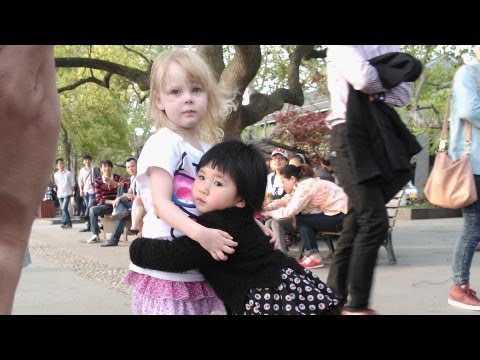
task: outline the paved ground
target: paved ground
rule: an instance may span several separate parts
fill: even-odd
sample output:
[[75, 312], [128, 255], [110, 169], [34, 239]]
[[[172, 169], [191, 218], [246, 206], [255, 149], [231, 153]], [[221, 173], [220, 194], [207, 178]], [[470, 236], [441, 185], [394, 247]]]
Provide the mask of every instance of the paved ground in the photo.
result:
[[[122, 241], [118, 247], [101, 248], [99, 244], [85, 244], [91, 234], [77, 232], [83, 225], [75, 224], [72, 230], [63, 230], [58, 227], [38, 218], [34, 225], [30, 242], [33, 263], [24, 270], [17, 292], [12, 314], [130, 314], [130, 288], [122, 284], [122, 278], [128, 267], [128, 243]], [[398, 264], [394, 265], [387, 265], [385, 248], [380, 250], [371, 304], [379, 313], [387, 315], [414, 314], [475, 315], [480, 313], [455, 308], [447, 305], [447, 297], [450, 284], [452, 249], [461, 228], [462, 218], [449, 218], [428, 220], [398, 220], [393, 235]], [[471, 271], [471, 287], [480, 290], [480, 262], [478, 254], [474, 259]], [[314, 270], [324, 281], [328, 273], [328, 265], [322, 269]]]

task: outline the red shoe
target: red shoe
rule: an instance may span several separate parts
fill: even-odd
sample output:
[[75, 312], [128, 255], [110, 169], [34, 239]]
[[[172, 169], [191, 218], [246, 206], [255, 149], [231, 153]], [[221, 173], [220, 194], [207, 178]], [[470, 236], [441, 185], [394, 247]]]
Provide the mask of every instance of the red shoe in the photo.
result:
[[480, 310], [480, 299], [476, 296], [476, 292], [470, 288], [469, 289], [469, 284], [465, 284], [461, 285], [455, 285], [451, 288], [448, 299], [448, 304], [464, 309], [471, 310], [476, 310], [476, 311]]
[[344, 307], [341, 311], [341, 315], [377, 315], [376, 311], [373, 310], [368, 308], [363, 310], [357, 311], [351, 311], [345, 308]]
[[324, 267], [324, 263], [321, 261], [318, 262], [314, 260], [307, 256], [300, 261], [299, 260], [299, 264], [305, 268], [309, 269], [320, 268]]

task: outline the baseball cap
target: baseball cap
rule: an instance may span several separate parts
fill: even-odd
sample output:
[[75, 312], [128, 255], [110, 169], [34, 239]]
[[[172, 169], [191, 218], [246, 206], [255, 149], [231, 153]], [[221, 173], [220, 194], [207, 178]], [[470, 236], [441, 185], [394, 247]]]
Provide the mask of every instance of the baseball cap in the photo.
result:
[[276, 154], [279, 154], [286, 158], [288, 161], [288, 153], [285, 149], [279, 148], [275, 148], [277, 149], [273, 150], [271, 155], [272, 157]]

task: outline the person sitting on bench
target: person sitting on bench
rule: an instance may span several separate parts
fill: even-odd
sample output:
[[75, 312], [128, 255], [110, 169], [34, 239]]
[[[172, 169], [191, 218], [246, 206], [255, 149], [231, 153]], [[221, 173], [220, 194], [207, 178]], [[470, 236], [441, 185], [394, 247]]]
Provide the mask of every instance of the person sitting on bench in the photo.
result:
[[344, 215], [347, 211], [347, 197], [342, 188], [332, 182], [313, 177], [313, 169], [309, 166], [304, 164], [297, 167], [293, 165], [288, 165], [281, 171], [282, 181], [287, 195], [280, 199], [276, 200], [265, 206], [262, 215], [270, 216], [274, 219], [282, 219], [296, 217], [296, 225], [301, 237], [305, 244], [306, 250], [304, 256], [299, 262], [304, 267], [310, 269], [324, 267], [323, 261], [319, 253], [316, 237], [316, 231], [337, 231], [341, 229]]

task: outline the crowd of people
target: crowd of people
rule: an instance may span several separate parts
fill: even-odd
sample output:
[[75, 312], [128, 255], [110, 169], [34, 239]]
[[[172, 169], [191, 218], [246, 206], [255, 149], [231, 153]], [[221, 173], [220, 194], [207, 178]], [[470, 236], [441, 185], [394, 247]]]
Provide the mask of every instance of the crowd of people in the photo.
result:
[[[255, 147], [236, 140], [222, 140], [223, 132], [216, 124], [237, 108], [236, 95], [218, 84], [207, 63], [196, 52], [180, 49], [163, 52], [154, 61], [151, 70], [148, 115], [158, 130], [146, 141], [138, 160], [129, 157], [124, 163], [130, 178], [114, 174], [111, 160], [101, 160], [99, 169], [93, 166], [91, 156], [85, 154], [77, 183], [61, 157], [56, 160], [57, 171], [54, 176], [64, 229], [72, 229], [69, 203], [76, 190], [82, 200], [78, 212], [87, 220], [82, 232], [91, 232], [88, 244], [99, 242], [99, 217], [110, 216], [116, 223], [111, 238], [103, 247], [116, 246], [128, 219], [132, 219], [131, 231], [139, 236], [130, 246], [130, 267], [123, 281], [132, 287], [132, 309], [134, 314], [317, 314], [374, 315], [370, 300], [378, 250], [387, 235], [388, 219], [385, 205], [411, 178], [410, 159], [422, 149], [394, 109], [409, 104], [413, 83], [422, 73], [422, 63], [393, 45], [338, 45], [328, 47], [327, 78], [331, 109], [326, 121], [331, 133], [329, 157], [321, 160], [321, 167], [314, 171], [304, 155], [277, 148], [272, 151], [268, 170], [263, 156]], [[15, 214], [22, 217], [30, 227], [19, 229], [2, 210], [0, 240], [0, 315], [10, 312], [22, 266], [29, 263], [28, 238], [34, 216], [31, 199], [41, 199], [48, 180], [47, 165], [53, 161], [60, 120], [51, 47], [0, 47], [0, 75], [8, 76], [28, 93], [33, 90], [26, 85], [34, 78], [38, 83], [30, 100], [32, 109], [43, 115], [34, 119], [5, 84], [0, 85], [0, 108], [12, 108], [7, 128], [1, 135], [3, 149], [17, 148], [10, 140], [22, 129], [21, 138], [31, 151], [19, 151], [17, 156], [22, 165], [16, 174], [24, 176], [37, 168], [41, 181], [27, 192], [17, 192]], [[480, 181], [479, 137], [480, 133], [480, 45], [474, 45], [477, 62], [459, 69], [453, 81], [450, 144], [450, 153], [454, 158], [463, 152], [463, 128], [466, 121], [473, 123], [471, 159], [478, 192]], [[480, 241], [479, 200], [463, 209], [464, 227], [454, 251], [452, 287], [447, 301], [450, 305], [480, 311], [480, 300], [470, 286], [469, 272], [474, 252]], [[325, 266], [316, 241], [316, 231], [341, 231], [325, 283], [310, 271]], [[287, 255], [292, 233], [298, 233], [306, 245], [303, 255], [298, 261]], [[50, 130], [45, 140], [33, 139], [33, 133]], [[6, 184], [18, 188], [26, 184], [7, 177]], [[12, 201], [6, 191], [1, 191], [2, 199]], [[0, 161], [5, 162], [8, 151], [2, 151]], [[7, 123], [5, 112], [0, 112], [2, 123]], [[31, 66], [35, 71], [24, 71]]]

